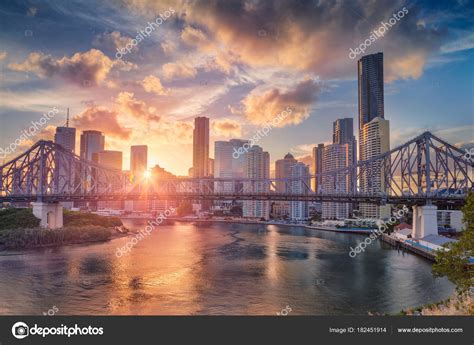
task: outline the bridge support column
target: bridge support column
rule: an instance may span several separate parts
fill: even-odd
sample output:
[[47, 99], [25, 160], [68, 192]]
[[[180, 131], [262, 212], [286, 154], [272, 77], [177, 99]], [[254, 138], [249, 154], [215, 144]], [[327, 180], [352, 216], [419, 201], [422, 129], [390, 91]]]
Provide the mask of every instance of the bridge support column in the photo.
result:
[[437, 217], [437, 206], [431, 205], [427, 205], [423, 206], [413, 206], [413, 219], [412, 238], [419, 239], [431, 234], [438, 234]]
[[63, 206], [59, 203], [51, 203], [37, 202], [33, 202], [33, 215], [41, 220], [40, 226], [46, 228], [54, 229], [63, 227]]

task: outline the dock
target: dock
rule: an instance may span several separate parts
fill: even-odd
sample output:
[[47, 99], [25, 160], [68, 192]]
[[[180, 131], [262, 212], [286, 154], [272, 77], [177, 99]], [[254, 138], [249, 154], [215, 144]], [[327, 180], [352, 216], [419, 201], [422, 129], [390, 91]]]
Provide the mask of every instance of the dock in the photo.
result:
[[407, 243], [398, 240], [386, 234], [382, 234], [381, 238], [380, 239], [384, 242], [389, 244], [398, 249], [406, 250], [407, 251], [422, 257], [431, 261], [436, 262], [436, 257], [435, 252], [427, 250], [423, 248], [411, 245]]

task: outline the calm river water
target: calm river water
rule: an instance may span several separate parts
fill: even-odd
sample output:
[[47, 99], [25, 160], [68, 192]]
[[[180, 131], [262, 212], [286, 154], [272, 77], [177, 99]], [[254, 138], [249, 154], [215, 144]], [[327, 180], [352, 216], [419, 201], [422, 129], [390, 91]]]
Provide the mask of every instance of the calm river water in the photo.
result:
[[[125, 237], [99, 244], [77, 245], [18, 252], [0, 252], [0, 314], [26, 314], [41, 315], [48, 312], [60, 315], [176, 315], [210, 314], [215, 315], [275, 315], [283, 310], [291, 315], [365, 315], [369, 312], [396, 313], [402, 309], [445, 299], [454, 291], [453, 285], [445, 279], [433, 279], [431, 272], [431, 263], [414, 255], [401, 253], [377, 241], [355, 258], [348, 257], [349, 249], [365, 238], [361, 235], [336, 233], [286, 226], [212, 223], [202, 224], [176, 223], [158, 227], [121, 258], [116, 256], [117, 248], [125, 245], [131, 238]], [[138, 230], [144, 228], [145, 221], [125, 224]]]

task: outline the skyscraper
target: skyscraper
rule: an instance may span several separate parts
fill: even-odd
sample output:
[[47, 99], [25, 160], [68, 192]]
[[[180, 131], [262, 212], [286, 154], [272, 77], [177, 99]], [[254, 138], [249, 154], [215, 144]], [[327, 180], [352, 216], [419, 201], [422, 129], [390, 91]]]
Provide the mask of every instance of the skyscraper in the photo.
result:
[[54, 141], [55, 143], [60, 145], [64, 148], [72, 152], [73, 153], [75, 153], [76, 128], [66, 127], [56, 127], [56, 132], [54, 137]]
[[213, 158], [209, 158], [208, 161], [208, 176], [213, 176], [214, 172], [214, 168], [215, 160]]
[[[390, 150], [389, 129], [389, 121], [378, 117], [363, 126], [359, 135], [360, 147], [359, 160], [367, 160]], [[368, 176], [364, 170], [361, 175], [359, 183], [361, 192], [375, 193], [386, 192], [386, 187], [381, 162], [372, 162], [369, 168], [373, 173]], [[368, 218], [385, 218], [390, 216], [390, 206], [379, 206], [371, 204], [360, 203], [361, 216]]]
[[[240, 155], [234, 154], [242, 148], [244, 144], [249, 142], [246, 140], [232, 139], [229, 141], [216, 141], [214, 144], [214, 167], [213, 174], [215, 178], [224, 178], [231, 179], [242, 178], [244, 175], [244, 168], [245, 156], [244, 154]], [[214, 191], [222, 193], [225, 192], [229, 193], [233, 190], [242, 190], [242, 182], [236, 182], [234, 183], [225, 181], [227, 182], [214, 182]], [[229, 210], [232, 204], [242, 205], [242, 201], [215, 201], [214, 205], [222, 207]]]
[[102, 166], [109, 168], [118, 170], [122, 171], [122, 166], [123, 156], [121, 151], [104, 150], [93, 154], [94, 159], [93, 160], [93, 161]]
[[[352, 118], [344, 118], [338, 119], [333, 123], [333, 144], [348, 144], [348, 165], [352, 165], [355, 166], [357, 163], [357, 153], [356, 140], [354, 135], [353, 120]], [[349, 191], [355, 192], [357, 185], [356, 176], [357, 175], [353, 174], [349, 184]]]
[[64, 148], [72, 152], [72, 153], [76, 153], [75, 152], [76, 128], [69, 127], [69, 107], [67, 110], [67, 117], [66, 126], [64, 126], [56, 127], [56, 132], [54, 137], [54, 141], [55, 143], [60, 145]]
[[[81, 158], [89, 161], [93, 161], [93, 156], [95, 156], [97, 162], [97, 155], [93, 155], [101, 151], [104, 151], [105, 138], [100, 131], [91, 130], [87, 130], [82, 132], [80, 139], [80, 156]], [[85, 170], [81, 172], [81, 174], [85, 182], [83, 192], [91, 191], [90, 188], [95, 185], [91, 182], [97, 173], [94, 170], [90, 171]], [[97, 202], [93, 201], [87, 202], [77, 201], [74, 205], [82, 207], [88, 204], [90, 209], [95, 209], [97, 206]]]
[[[121, 151], [104, 150], [93, 154], [93, 161], [98, 164], [105, 167], [122, 171], [122, 164], [123, 156]], [[120, 190], [121, 186], [120, 180], [114, 181], [107, 181], [98, 181], [102, 183], [98, 187], [98, 193], [106, 192], [106, 188], [111, 187], [113, 192], [114, 191]], [[98, 201], [97, 205], [99, 209], [123, 209], [123, 201]], [[102, 177], [98, 176], [96, 177], [99, 179]]]
[[[233, 149], [233, 144], [229, 141], [216, 141], [214, 144], [214, 169], [213, 173], [215, 178], [232, 178], [233, 176], [232, 162], [234, 158], [232, 157]], [[232, 182], [216, 182], [214, 190], [217, 192], [232, 192]]]
[[[284, 158], [276, 161], [275, 164], [275, 176], [277, 179], [280, 178], [290, 178], [290, 168], [297, 163], [297, 161], [291, 153], [287, 153], [284, 157]], [[277, 192], [283, 193], [286, 192], [286, 185], [284, 181], [277, 181], [276, 184], [276, 188]]]
[[[349, 163], [349, 144], [332, 144], [324, 147], [323, 151], [322, 168], [322, 172], [328, 172], [342, 168], [347, 167]], [[323, 176], [321, 180], [321, 188], [324, 193], [345, 193], [349, 192], [349, 177], [343, 172]], [[349, 217], [349, 207], [348, 203], [322, 202], [322, 219], [343, 219]]]
[[[325, 144], [321, 143], [317, 146], [313, 148], [312, 157], [312, 166], [313, 172], [315, 175], [321, 173], [322, 171], [322, 164], [324, 145]], [[316, 178], [312, 180], [312, 185], [313, 191], [318, 192], [319, 185], [320, 187], [321, 185], [321, 177], [316, 177]]]
[[[67, 159], [64, 155], [62, 158], [56, 157], [56, 165], [58, 168], [58, 178], [56, 181], [56, 189], [57, 193], [63, 193], [72, 192], [73, 187], [75, 184], [74, 180], [76, 177], [74, 169], [73, 159], [69, 158], [69, 162], [63, 161]], [[56, 127], [56, 130], [54, 138], [54, 142], [60, 145], [67, 150], [75, 154], [76, 130], [77, 129], [69, 127], [69, 109], [68, 111], [68, 120], [65, 127]], [[63, 207], [68, 208], [68, 209], [73, 207], [73, 202], [62, 202]]]
[[379, 52], [379, 53], [363, 56], [358, 62], [358, 90], [359, 112], [359, 130], [361, 130], [366, 123], [368, 123], [377, 117], [384, 118], [384, 87], [383, 64], [383, 53]]
[[148, 149], [147, 145], [132, 145], [130, 152], [130, 170], [134, 178], [142, 178], [144, 173], [148, 168], [147, 164], [148, 162], [147, 157], [148, 159]]
[[[383, 52], [362, 57], [358, 62], [359, 126], [359, 160], [366, 160], [390, 150], [389, 126], [389, 122], [384, 119], [384, 91], [383, 68]], [[380, 163], [374, 163], [370, 168], [373, 173], [369, 176], [363, 174], [360, 178], [359, 187], [362, 192], [375, 193], [385, 191], [384, 178]], [[390, 207], [365, 204], [360, 204], [361, 216], [368, 218], [375, 218], [386, 217], [390, 211]]]
[[[244, 171], [244, 177], [248, 178], [265, 179], [270, 178], [270, 160], [269, 153], [264, 151], [260, 146], [254, 145], [244, 154], [245, 158]], [[243, 216], [245, 217], [259, 219], [263, 218], [265, 219], [269, 219], [270, 209], [270, 205], [269, 201], [253, 200], [245, 200], [243, 203]], [[269, 192], [269, 184], [262, 182], [244, 182], [243, 189], [244, 187], [244, 192]]]
[[[303, 163], [299, 162], [294, 164], [289, 167], [289, 176], [291, 179], [295, 179], [290, 182], [290, 189], [291, 193], [298, 194], [308, 194], [309, 192], [308, 188], [310, 185], [310, 176], [309, 167]], [[290, 215], [291, 219], [300, 221], [303, 220], [307, 220], [309, 216], [309, 206], [307, 201], [290, 201]]]
[[[289, 153], [284, 156], [284, 158], [276, 161], [275, 164], [275, 177], [278, 179], [287, 179], [291, 178], [290, 170], [293, 165], [297, 164], [297, 161], [291, 153]], [[290, 202], [286, 201], [275, 201], [273, 204], [273, 208], [272, 213], [276, 216], [288, 216], [290, 213]], [[283, 181], [276, 181], [276, 191], [281, 193], [290, 192], [287, 189], [287, 184]]]
[[87, 160], [92, 161], [92, 155], [101, 151], [104, 151], [105, 138], [100, 131], [90, 130], [86, 130], [81, 134], [80, 141], [80, 157]]
[[203, 177], [209, 176], [209, 118], [205, 117], [196, 117], [195, 121], [193, 133], [193, 176], [198, 178]]

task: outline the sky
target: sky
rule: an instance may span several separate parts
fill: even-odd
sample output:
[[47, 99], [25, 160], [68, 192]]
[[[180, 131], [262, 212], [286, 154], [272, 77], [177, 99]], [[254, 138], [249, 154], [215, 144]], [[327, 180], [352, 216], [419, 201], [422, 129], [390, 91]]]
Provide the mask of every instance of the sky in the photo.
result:
[[[105, 149], [124, 151], [124, 169], [129, 169], [130, 146], [144, 144], [149, 146], [149, 167], [158, 164], [176, 175], [186, 175], [192, 164], [192, 140], [193, 118], [206, 115], [211, 121], [210, 156], [214, 155], [214, 141], [235, 138], [249, 138], [289, 107], [293, 110], [257, 143], [270, 153], [271, 163], [289, 153], [308, 164], [312, 147], [319, 143], [330, 143], [332, 139], [332, 122], [339, 118], [354, 117], [354, 128], [358, 127], [357, 60], [364, 55], [379, 52], [384, 54], [385, 116], [390, 122], [392, 148], [426, 131], [430, 131], [460, 148], [474, 148], [474, 1], [463, 0], [441, 1], [374, 1], [340, 0], [326, 1], [190, 0], [186, 1], [122, 0], [106, 1], [72, 0], [15, 1], [3, 0], [0, 4], [0, 148], [6, 148], [16, 141], [20, 144], [3, 161], [18, 155], [40, 139], [53, 140], [55, 128], [66, 123], [66, 109], [70, 108], [70, 125], [78, 128], [76, 152], [78, 152], [80, 131], [94, 129], [105, 133]], [[59, 111], [30, 136], [17, 140], [32, 124], [54, 108]]]

